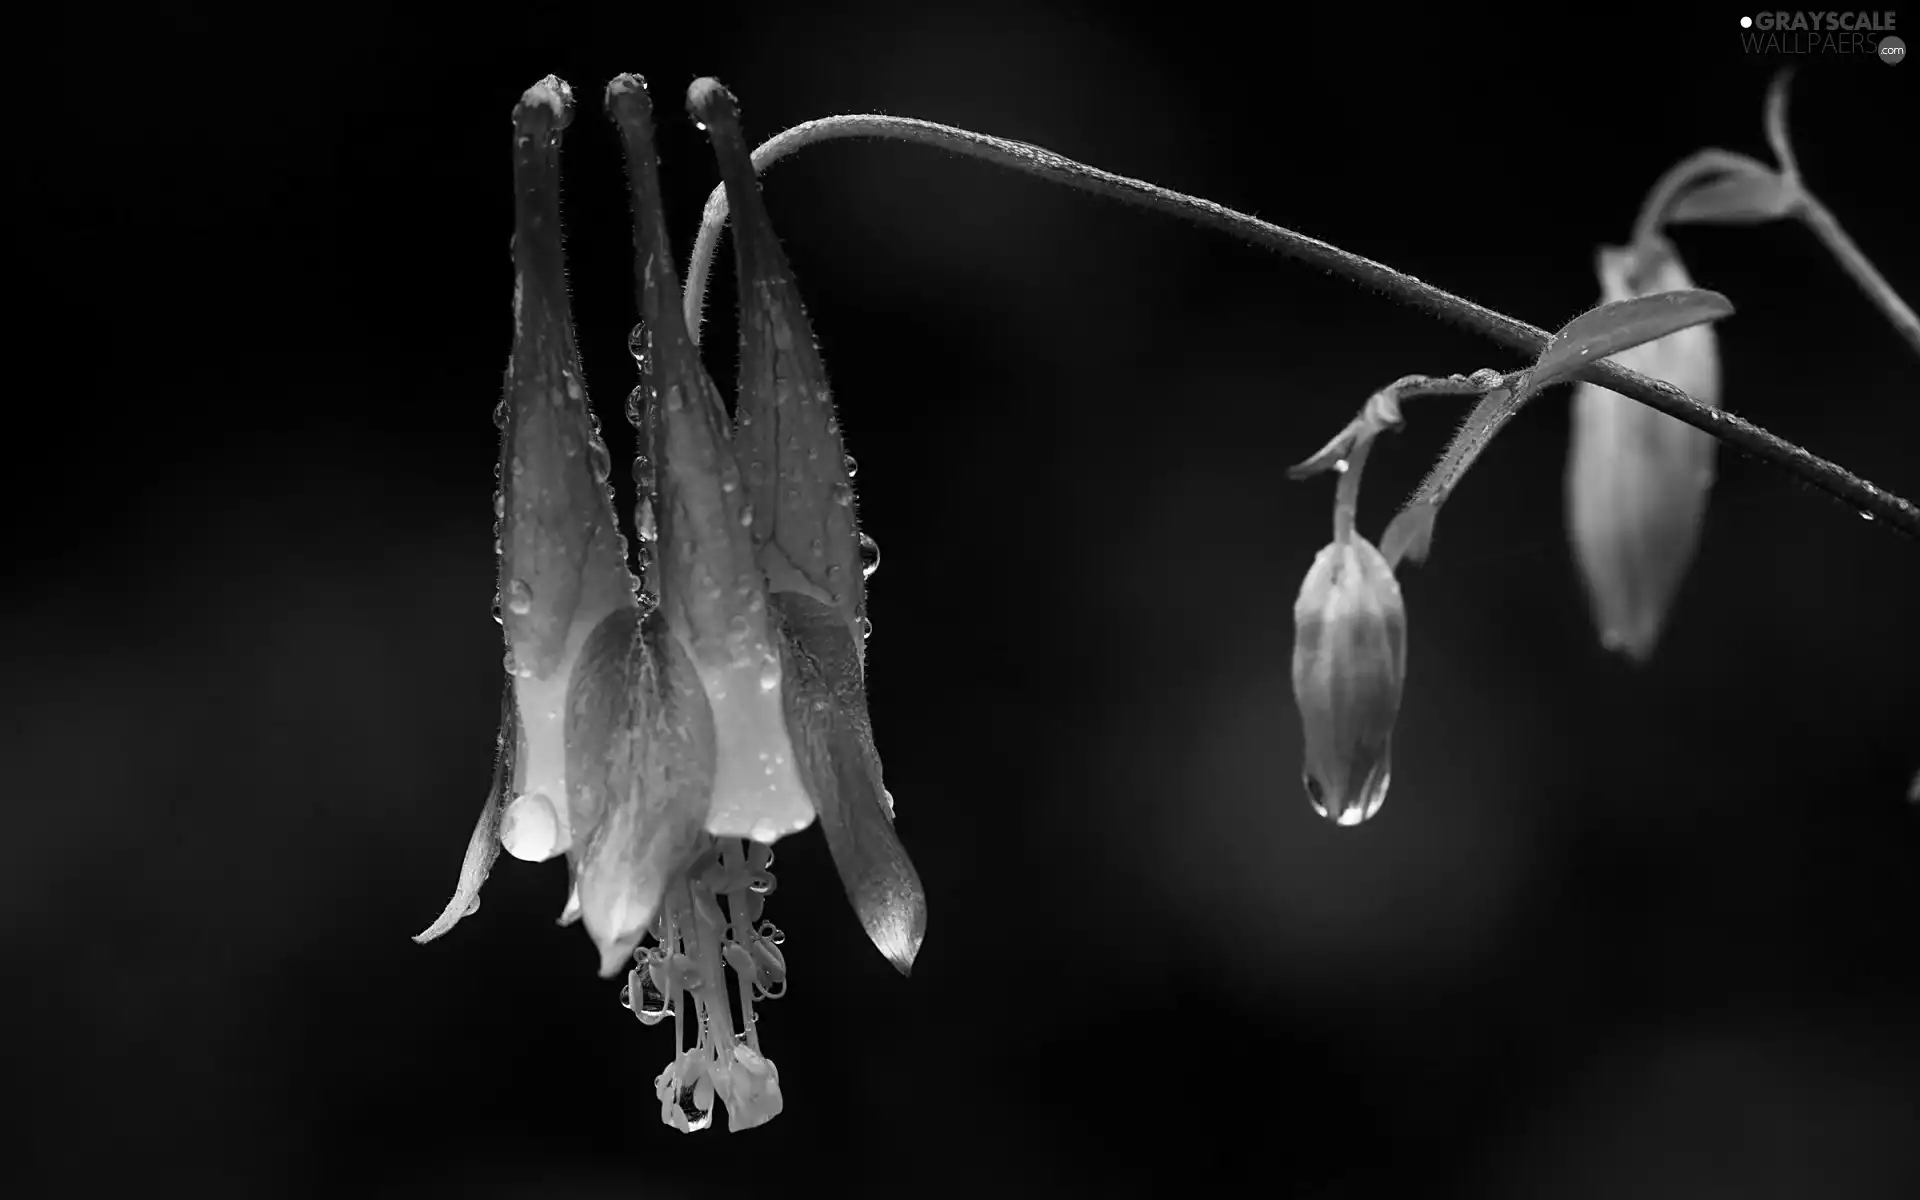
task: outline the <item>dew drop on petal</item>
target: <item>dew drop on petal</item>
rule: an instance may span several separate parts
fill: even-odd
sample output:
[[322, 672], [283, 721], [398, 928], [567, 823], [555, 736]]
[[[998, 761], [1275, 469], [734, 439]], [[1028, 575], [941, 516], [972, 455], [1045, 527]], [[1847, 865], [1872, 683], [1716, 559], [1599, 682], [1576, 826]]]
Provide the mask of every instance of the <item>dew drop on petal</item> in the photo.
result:
[[877, 571], [880, 562], [880, 549], [874, 539], [863, 532], [860, 536], [859, 552], [863, 576], [869, 578]]
[[531, 588], [523, 579], [515, 578], [510, 581], [507, 590], [506, 608], [517, 617], [527, 615], [531, 608]]
[[858, 469], [858, 465], [853, 455], [847, 454], [844, 460], [844, 465], [847, 477], [850, 481], [857, 476]]

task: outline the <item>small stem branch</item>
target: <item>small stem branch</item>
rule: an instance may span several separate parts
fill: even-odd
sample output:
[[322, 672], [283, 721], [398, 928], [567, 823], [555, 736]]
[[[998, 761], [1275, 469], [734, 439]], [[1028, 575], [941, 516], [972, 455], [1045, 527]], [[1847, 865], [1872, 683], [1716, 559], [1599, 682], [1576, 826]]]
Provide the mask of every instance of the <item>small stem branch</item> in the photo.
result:
[[[1081, 190], [1167, 213], [1285, 255], [1385, 293], [1400, 302], [1462, 325], [1530, 358], [1537, 358], [1551, 340], [1548, 332], [1442, 290], [1385, 265], [1210, 201], [1092, 167], [1030, 144], [912, 118], [862, 114], [823, 118], [789, 129], [760, 146], [751, 157], [757, 172], [809, 144], [855, 136], [918, 142], [991, 162]], [[1594, 382], [1702, 430], [1738, 450], [1786, 470], [1908, 536], [1920, 540], [1920, 511], [1913, 504], [1730, 413], [1704, 406], [1677, 389], [1603, 360], [1583, 368], [1572, 377]], [[716, 188], [707, 205], [683, 297], [690, 330], [696, 330], [704, 301], [705, 282], [727, 209], [723, 188]]]

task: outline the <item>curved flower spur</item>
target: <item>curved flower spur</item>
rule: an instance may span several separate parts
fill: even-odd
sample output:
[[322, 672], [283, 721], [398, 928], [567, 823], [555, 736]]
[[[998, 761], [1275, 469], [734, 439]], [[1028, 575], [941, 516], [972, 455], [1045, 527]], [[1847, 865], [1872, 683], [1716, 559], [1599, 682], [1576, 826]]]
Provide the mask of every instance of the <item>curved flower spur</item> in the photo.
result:
[[686, 1131], [708, 1127], [716, 1097], [728, 1108], [730, 1130], [762, 1124], [783, 1107], [777, 1070], [761, 1052], [753, 1004], [785, 993], [784, 935], [761, 916], [773, 881], [771, 843], [820, 815], [844, 883], [871, 938], [904, 974], [925, 935], [925, 895], [896, 835], [865, 713], [863, 545], [853, 514], [849, 472], [813, 338], [759, 197], [730, 96], [706, 80], [690, 96], [719, 153], [740, 229], [742, 385], [736, 433], [685, 324], [663, 216], [645, 83], [626, 74], [608, 84], [605, 103], [623, 138], [634, 196], [637, 287], [643, 319], [632, 344], [643, 375], [627, 406], [639, 434], [637, 523], [645, 588], [637, 594], [606, 486], [607, 460], [580, 378], [566, 303], [557, 206], [557, 142], [573, 111], [567, 85], [549, 76], [515, 108], [518, 285], [516, 345], [503, 406], [502, 587], [511, 652], [495, 786], [476, 828], [454, 899], [419, 942], [439, 936], [470, 911], [500, 845], [527, 860], [567, 854], [575, 889], [561, 922], [582, 921], [598, 948], [603, 977], [628, 969], [623, 1001], [649, 1026], [674, 1017], [677, 1055], [655, 1082], [664, 1122]]

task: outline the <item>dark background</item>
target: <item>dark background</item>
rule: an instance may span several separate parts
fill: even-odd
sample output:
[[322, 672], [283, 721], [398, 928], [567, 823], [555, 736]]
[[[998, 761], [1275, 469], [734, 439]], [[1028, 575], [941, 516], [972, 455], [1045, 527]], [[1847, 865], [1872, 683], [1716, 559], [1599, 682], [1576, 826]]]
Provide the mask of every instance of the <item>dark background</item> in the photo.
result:
[[[918, 146], [833, 143], [777, 167], [766, 190], [827, 356], [881, 569], [872, 581], [871, 704], [903, 835], [931, 892], [930, 932], [913, 979], [900, 980], [861, 936], [815, 831], [780, 844], [770, 916], [787, 929], [792, 991], [761, 1022], [788, 1110], [763, 1130], [684, 1137], [660, 1125], [652, 1084], [672, 1040], [622, 1011], [580, 928], [556, 929], [565, 870], [500, 860], [477, 914], [427, 948], [408, 941], [444, 904], [488, 784], [501, 674], [488, 513], [499, 388], [511, 338], [509, 114], [522, 89], [555, 71], [585, 100], [564, 152], [571, 281], [588, 379], [621, 463], [634, 300], [620, 152], [597, 95], [619, 70], [648, 76], [660, 109], [669, 219], [684, 256], [715, 167], [677, 98], [708, 72], [738, 92], [751, 138], [833, 111], [912, 114], [1018, 138], [1257, 213], [1550, 328], [1595, 303], [1594, 246], [1623, 241], [1646, 186], [1702, 144], [1765, 155], [1760, 105], [1773, 64], [1740, 54], [1733, 9], [1703, 17], [1587, 15], [1560, 27], [1342, 6], [1255, 23], [1202, 5], [1134, 17], [970, 2], [801, 14], [790, 7], [471, 8], [452, 18], [336, 8], [138, 17], [78, 9], [53, 20], [11, 109], [20, 288], [38, 316], [14, 351], [5, 757], [15, 781], [0, 881], [11, 1170], [38, 1196], [134, 1184], [203, 1195], [709, 1196], [1174, 1192], [1225, 1181], [1285, 1196], [1896, 1196], [1920, 1177], [1920, 813], [1904, 797], [1920, 759], [1920, 547], [1763, 466], [1725, 453], [1703, 544], [1655, 663], [1635, 672], [1598, 648], [1561, 531], [1567, 392], [1553, 391], [1505, 431], [1446, 510], [1431, 562], [1403, 571], [1412, 640], [1391, 797], [1375, 822], [1337, 830], [1308, 810], [1288, 674], [1293, 596], [1328, 527], [1332, 486], [1282, 476], [1396, 375], [1520, 365], [1491, 342], [1224, 237]], [[1681, 231], [1692, 275], [1739, 308], [1719, 329], [1728, 408], [1913, 497], [1920, 364], [1803, 228]], [[1919, 65], [1818, 58], [1799, 76], [1791, 119], [1806, 178], [1901, 292], [1920, 297], [1910, 186]], [[1360, 527], [1375, 537], [1458, 420], [1435, 400], [1372, 457]], [[734, 360], [726, 242], [706, 345], [723, 388]]]

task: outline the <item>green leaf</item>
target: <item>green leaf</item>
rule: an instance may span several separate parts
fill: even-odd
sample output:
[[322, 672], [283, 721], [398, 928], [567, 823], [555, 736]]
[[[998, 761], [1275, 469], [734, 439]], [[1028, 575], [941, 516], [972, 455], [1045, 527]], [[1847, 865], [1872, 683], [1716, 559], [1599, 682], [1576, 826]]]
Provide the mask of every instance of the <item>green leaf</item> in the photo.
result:
[[1677, 292], [1667, 292], [1606, 303], [1579, 315], [1558, 331], [1541, 354], [1517, 401], [1598, 361], [1687, 328], [1734, 315], [1734, 301], [1699, 287]]
[[1438, 502], [1416, 501], [1396, 515], [1389, 524], [1380, 542], [1380, 551], [1390, 568], [1396, 568], [1403, 559], [1419, 562], [1424, 560], [1430, 548], [1433, 528], [1439, 509]]
[[1700, 223], [1733, 225], [1756, 224], [1785, 217], [1793, 211], [1800, 198], [1798, 189], [1777, 173], [1770, 172], [1734, 174], [1693, 188], [1678, 198], [1666, 220], [1674, 224]]
[[1661, 293], [1603, 304], [1574, 319], [1554, 335], [1537, 361], [1520, 395], [1516, 396], [1516, 406], [1538, 390], [1566, 378], [1586, 366], [1643, 343], [1653, 341], [1683, 329], [1732, 315], [1733, 307], [1725, 296], [1708, 290], [1690, 289]]

